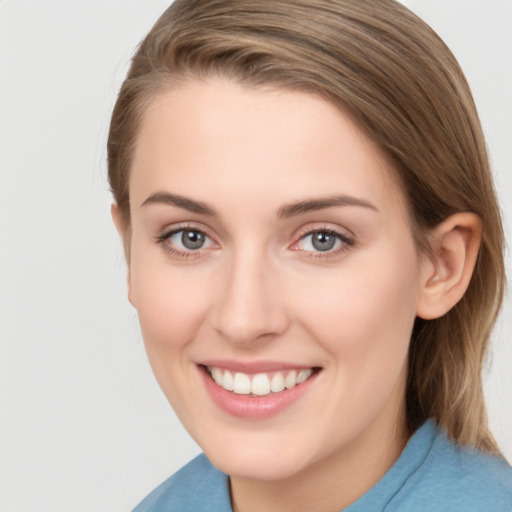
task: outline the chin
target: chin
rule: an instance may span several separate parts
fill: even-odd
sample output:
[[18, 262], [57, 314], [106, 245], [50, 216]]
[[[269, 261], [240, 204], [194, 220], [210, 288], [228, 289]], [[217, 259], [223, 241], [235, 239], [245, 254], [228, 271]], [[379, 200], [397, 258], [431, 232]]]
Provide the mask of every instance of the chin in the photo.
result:
[[287, 446], [282, 442], [259, 443], [253, 439], [242, 444], [234, 442], [219, 443], [212, 447], [205, 446], [204, 451], [211, 463], [227, 475], [240, 478], [265, 481], [286, 479], [295, 475], [303, 470], [308, 464], [307, 458], [300, 447]]
[[217, 457], [206, 454], [214, 466], [230, 476], [249, 480], [272, 481], [284, 480], [292, 477], [298, 473], [303, 469], [298, 462], [293, 461], [279, 460], [275, 455], [266, 457], [259, 457], [256, 459], [249, 457], [242, 453], [234, 457], [227, 457], [222, 455]]

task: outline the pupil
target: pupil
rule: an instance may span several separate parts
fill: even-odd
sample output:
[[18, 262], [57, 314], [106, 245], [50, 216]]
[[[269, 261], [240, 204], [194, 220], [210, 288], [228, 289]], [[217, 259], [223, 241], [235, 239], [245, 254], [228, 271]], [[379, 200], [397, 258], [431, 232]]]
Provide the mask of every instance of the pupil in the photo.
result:
[[182, 235], [182, 242], [185, 248], [193, 250], [201, 248], [204, 244], [205, 240], [204, 234], [196, 231], [189, 231], [185, 230]]
[[335, 236], [325, 232], [318, 232], [313, 235], [312, 243], [315, 249], [321, 251], [327, 251], [333, 248], [335, 244], [336, 240]]

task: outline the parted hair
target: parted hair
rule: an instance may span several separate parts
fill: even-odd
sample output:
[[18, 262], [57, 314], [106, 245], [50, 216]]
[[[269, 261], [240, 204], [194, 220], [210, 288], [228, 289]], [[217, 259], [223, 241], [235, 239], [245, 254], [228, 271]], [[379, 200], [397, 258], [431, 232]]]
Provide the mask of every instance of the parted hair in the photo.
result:
[[461, 300], [443, 317], [429, 321], [417, 318], [410, 342], [406, 408], [409, 427], [412, 431], [428, 418], [434, 418], [454, 441], [489, 452], [499, 451], [488, 428], [482, 385], [482, 371], [490, 337], [504, 294], [503, 231], [481, 126], [469, 86], [454, 56], [433, 29], [395, 0], [176, 0], [163, 14], [136, 50], [113, 111], [108, 140], [108, 173], [114, 197], [129, 227], [130, 212], [128, 183], [132, 158], [142, 116], [153, 97], [188, 80], [224, 77], [250, 87], [269, 86], [317, 94], [347, 114], [392, 160], [398, 181], [407, 199], [411, 228], [419, 249], [428, 252], [427, 233], [455, 212], [473, 212], [481, 218], [483, 234], [477, 262], [469, 287]]

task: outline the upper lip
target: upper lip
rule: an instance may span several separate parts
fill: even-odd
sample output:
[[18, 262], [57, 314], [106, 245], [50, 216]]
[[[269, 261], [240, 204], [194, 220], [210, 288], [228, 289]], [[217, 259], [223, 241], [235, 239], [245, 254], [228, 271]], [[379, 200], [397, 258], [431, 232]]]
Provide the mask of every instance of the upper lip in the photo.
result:
[[282, 371], [282, 370], [303, 369], [315, 368], [315, 366], [286, 362], [273, 361], [269, 360], [259, 361], [247, 361], [227, 360], [223, 359], [221, 360], [209, 360], [200, 362], [201, 365], [210, 367], [214, 367], [231, 371], [251, 374]]

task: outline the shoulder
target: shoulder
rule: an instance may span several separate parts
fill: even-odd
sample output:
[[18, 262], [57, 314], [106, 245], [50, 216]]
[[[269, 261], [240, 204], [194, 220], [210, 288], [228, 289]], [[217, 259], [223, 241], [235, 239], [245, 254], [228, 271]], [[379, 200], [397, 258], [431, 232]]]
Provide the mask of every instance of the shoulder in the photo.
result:
[[435, 510], [439, 512], [461, 510], [466, 512], [477, 511], [512, 512], [512, 469], [503, 458], [483, 453], [471, 448], [460, 446], [448, 440], [442, 430], [437, 430], [431, 449], [421, 467], [410, 476], [397, 499], [415, 510]]
[[231, 512], [228, 477], [213, 466], [203, 453], [182, 468], [153, 491], [135, 508], [133, 512], [198, 512], [214, 510], [218, 512]]

